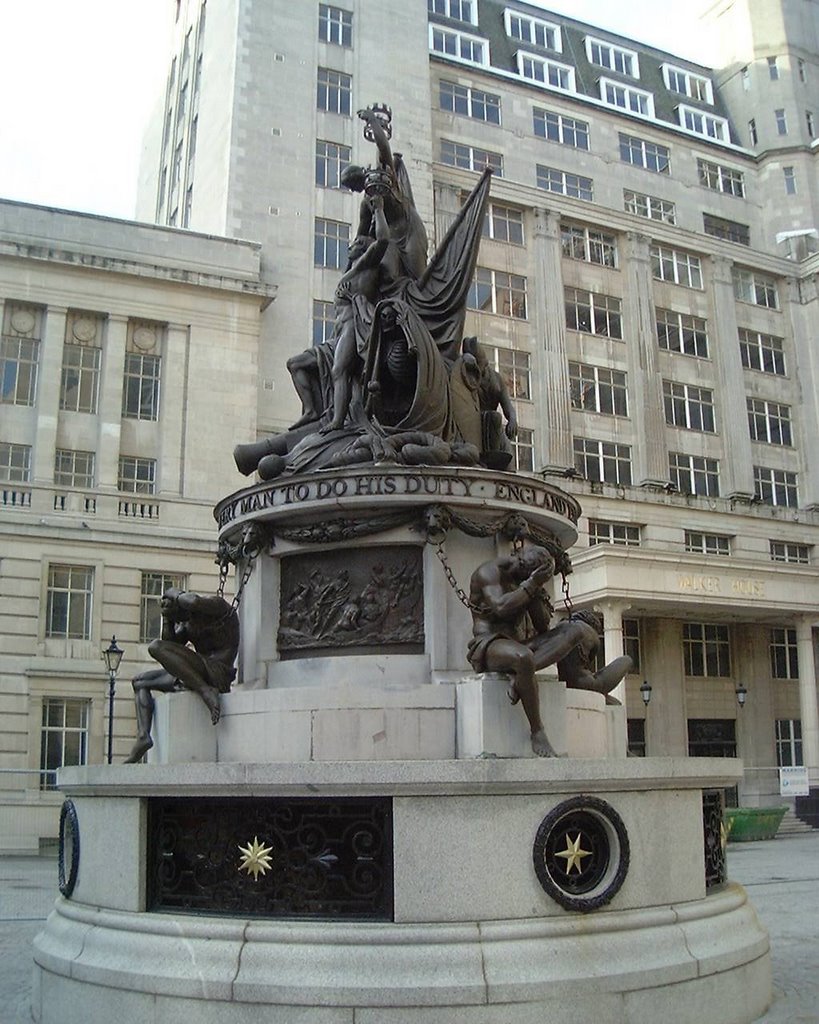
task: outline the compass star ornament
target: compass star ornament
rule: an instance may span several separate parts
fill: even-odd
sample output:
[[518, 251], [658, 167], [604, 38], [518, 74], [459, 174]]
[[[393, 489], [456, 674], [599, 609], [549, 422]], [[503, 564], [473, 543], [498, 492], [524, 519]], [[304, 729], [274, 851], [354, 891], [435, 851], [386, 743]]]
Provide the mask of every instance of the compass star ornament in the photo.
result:
[[264, 875], [272, 866], [272, 859], [269, 855], [272, 850], [272, 846], [265, 846], [260, 843], [257, 836], [254, 836], [254, 840], [245, 847], [238, 847], [242, 855], [240, 859], [239, 869], [253, 875], [256, 882], [259, 874]]
[[579, 875], [582, 871], [582, 861], [584, 857], [591, 855], [591, 851], [587, 851], [581, 848], [582, 835], [579, 831], [573, 842], [567, 832], [565, 837], [566, 841], [566, 850], [555, 853], [555, 857], [566, 858], [566, 874], [569, 875], [574, 868]]

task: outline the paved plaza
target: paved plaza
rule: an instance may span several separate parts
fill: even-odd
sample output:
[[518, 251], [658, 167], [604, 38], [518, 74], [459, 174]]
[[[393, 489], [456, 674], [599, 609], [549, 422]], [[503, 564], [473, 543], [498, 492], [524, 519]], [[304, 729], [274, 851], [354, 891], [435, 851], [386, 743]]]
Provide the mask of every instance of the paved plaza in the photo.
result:
[[[768, 841], [729, 845], [728, 852], [729, 876], [746, 886], [750, 898], [771, 936], [774, 986], [772, 1006], [758, 1024], [819, 1024], [819, 831]], [[31, 981], [31, 943], [49, 913], [57, 891], [57, 863], [53, 857], [0, 857], [0, 1024], [25, 1024], [30, 1021], [29, 1000]], [[716, 1020], [696, 1021], [691, 1024], [725, 1024]]]

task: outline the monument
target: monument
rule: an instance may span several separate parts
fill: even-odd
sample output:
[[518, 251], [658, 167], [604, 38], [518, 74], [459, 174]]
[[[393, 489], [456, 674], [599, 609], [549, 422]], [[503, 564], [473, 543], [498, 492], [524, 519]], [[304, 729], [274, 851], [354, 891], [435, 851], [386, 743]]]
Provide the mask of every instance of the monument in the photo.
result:
[[[376, 105], [359, 114], [376, 152], [373, 167], [349, 167], [344, 182], [363, 194], [357, 231], [336, 295], [334, 337], [289, 363], [303, 413], [283, 436], [236, 446], [237, 467], [260, 478], [216, 506], [222, 584], [232, 565], [239, 581], [233, 606], [215, 597], [216, 634], [190, 627], [204, 596], [167, 594], [167, 623], [152, 653], [163, 667], [134, 681], [138, 699], [151, 706], [128, 764], [64, 769], [58, 781], [66, 797], [61, 820], [60, 898], [35, 946], [34, 1019], [42, 1024], [195, 1018], [226, 1024], [262, 1019], [277, 1024], [517, 1024], [591, 1019], [750, 1022], [770, 1001], [769, 943], [743, 890], [726, 879], [721, 791], [742, 774], [736, 761], [626, 757], [623, 709], [609, 694], [629, 668], [628, 658], [597, 668], [599, 622], [591, 609], [573, 609], [567, 589], [580, 506], [542, 478], [507, 471], [515, 414], [474, 339], [462, 336], [491, 178], [485, 171], [431, 259], [404, 163], [391, 148], [391, 111]], [[564, 581], [565, 611], [557, 619], [549, 596], [555, 575]], [[237, 614], [240, 627], [236, 681], [230, 630]], [[188, 670], [219, 653], [221, 669]]]

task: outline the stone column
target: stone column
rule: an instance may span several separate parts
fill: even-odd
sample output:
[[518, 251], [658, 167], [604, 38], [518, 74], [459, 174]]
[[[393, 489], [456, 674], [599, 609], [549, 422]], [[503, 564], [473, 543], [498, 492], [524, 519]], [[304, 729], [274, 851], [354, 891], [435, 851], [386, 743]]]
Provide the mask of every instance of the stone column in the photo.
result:
[[[601, 611], [603, 616], [604, 642], [605, 659], [607, 664], [624, 654], [622, 626], [622, 617], [625, 610], [630, 606], [628, 602], [614, 599], [606, 599], [597, 603], [595, 607]], [[609, 722], [609, 748], [610, 756], [626, 756], [628, 744], [627, 726], [626, 691], [625, 679], [612, 691], [611, 696], [620, 702], [621, 707], [607, 706]]]
[[37, 483], [53, 484], [55, 451], [57, 444], [57, 435], [62, 367], [67, 315], [67, 307], [49, 306], [46, 312], [39, 356], [37, 395], [37, 442], [34, 447], [32, 471], [32, 480]]
[[[819, 349], [815, 341], [816, 318], [819, 313], [818, 274], [800, 282], [798, 290], [794, 281], [788, 280], [787, 298], [783, 302], [783, 311], [788, 318], [792, 336], [793, 356], [785, 365], [789, 375], [799, 381], [803, 395], [819, 395]], [[795, 410], [795, 436], [800, 452], [799, 501], [802, 507], [819, 508], [819, 446], [814, 442], [819, 435], [819, 404], [815, 401], [806, 401]]]
[[117, 488], [122, 415], [122, 398], [124, 378], [124, 360], [127, 330], [127, 317], [112, 314], [108, 317], [105, 336], [105, 356], [103, 363], [100, 392], [97, 451], [97, 483], [100, 488], [113, 489]]
[[668, 453], [657, 340], [649, 237], [629, 232], [625, 249], [625, 289], [623, 319], [628, 362], [630, 417], [634, 425], [634, 436], [640, 442], [632, 446], [633, 483], [649, 487], [664, 487], [669, 481]]
[[531, 297], [532, 328], [536, 339], [542, 339], [542, 345], [536, 342], [533, 379], [533, 396], [539, 410], [536, 446], [544, 470], [551, 474], [562, 474], [574, 465], [570, 417], [570, 399], [560, 239], [560, 217], [555, 211], [536, 208], [533, 212], [534, 236], [533, 250], [536, 286]]
[[185, 495], [185, 473], [189, 446], [201, 446], [204, 439], [200, 436], [188, 436], [187, 426], [188, 404], [188, 383], [186, 376], [189, 371], [190, 330], [186, 325], [168, 324], [163, 352], [161, 389], [165, 392], [160, 401], [161, 456], [158, 475], [162, 494]]
[[803, 762], [810, 769], [811, 785], [819, 784], [819, 711], [817, 707], [817, 689], [816, 666], [813, 638], [813, 616], [803, 616], [798, 619], [796, 624], [799, 680], [800, 715], [801, 721]]
[[754, 493], [752, 450], [748, 425], [744, 375], [740, 354], [731, 261], [722, 257], [711, 256], [709, 350], [715, 363], [719, 385], [718, 429], [722, 440], [723, 456], [720, 462], [720, 493], [727, 497], [751, 498]]

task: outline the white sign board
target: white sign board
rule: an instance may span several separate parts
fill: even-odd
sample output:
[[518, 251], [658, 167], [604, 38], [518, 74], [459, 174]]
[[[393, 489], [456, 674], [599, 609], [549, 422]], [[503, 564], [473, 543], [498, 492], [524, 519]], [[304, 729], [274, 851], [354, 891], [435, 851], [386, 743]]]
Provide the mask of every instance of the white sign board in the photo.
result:
[[780, 796], [787, 797], [805, 796], [809, 795], [808, 767], [798, 766], [784, 767], [779, 768]]

